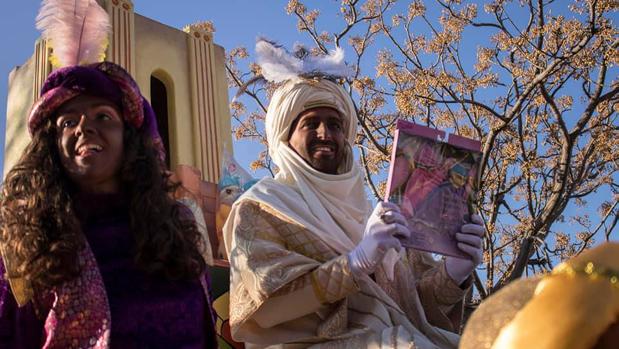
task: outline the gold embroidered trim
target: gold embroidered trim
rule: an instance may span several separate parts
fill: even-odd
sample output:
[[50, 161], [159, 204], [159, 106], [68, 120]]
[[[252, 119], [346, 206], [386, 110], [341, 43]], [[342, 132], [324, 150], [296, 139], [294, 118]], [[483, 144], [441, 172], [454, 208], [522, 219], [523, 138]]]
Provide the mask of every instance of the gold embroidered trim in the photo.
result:
[[312, 285], [319, 300], [324, 303], [333, 303], [345, 297], [359, 289], [350, 270], [348, 263], [348, 259], [346, 255], [341, 255], [323, 264], [312, 272]]
[[311, 283], [315, 294], [320, 302], [320, 303], [324, 304], [328, 303], [326, 293], [321, 286], [318, 280], [317, 281], [317, 276], [315, 272], [312, 272], [310, 275]]
[[6, 274], [1, 276], [7, 280], [12, 293], [19, 307], [23, 306], [29, 302], [34, 295], [31, 285], [27, 280], [23, 278], [9, 277], [10, 271], [12, 267], [10, 260], [11, 259], [5, 250], [4, 244], [0, 244], [0, 257], [5, 265]]

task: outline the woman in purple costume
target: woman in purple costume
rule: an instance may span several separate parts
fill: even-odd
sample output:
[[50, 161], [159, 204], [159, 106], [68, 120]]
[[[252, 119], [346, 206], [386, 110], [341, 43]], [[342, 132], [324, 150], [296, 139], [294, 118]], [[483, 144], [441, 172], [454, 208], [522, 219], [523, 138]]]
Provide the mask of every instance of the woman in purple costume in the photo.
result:
[[165, 156], [152, 109], [129, 74], [118, 65], [105, 62], [82, 66], [70, 66], [56, 70], [47, 79], [30, 113], [28, 123], [32, 139], [19, 161], [7, 174], [2, 190], [0, 217], [2, 223], [0, 245], [3, 260], [0, 265], [0, 348], [213, 348], [217, 347], [204, 263], [200, 253], [203, 243], [190, 211], [172, 198], [176, 185], [171, 182], [163, 160]]

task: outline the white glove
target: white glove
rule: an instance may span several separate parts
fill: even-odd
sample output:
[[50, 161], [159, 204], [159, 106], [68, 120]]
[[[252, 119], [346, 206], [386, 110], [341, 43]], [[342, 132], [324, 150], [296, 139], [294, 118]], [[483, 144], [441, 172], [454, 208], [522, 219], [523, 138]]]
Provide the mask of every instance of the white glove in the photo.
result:
[[349, 254], [349, 260], [352, 272], [358, 274], [370, 274], [374, 272], [377, 266], [383, 259], [386, 253], [392, 248], [399, 252], [402, 247], [398, 238], [406, 238], [410, 235], [405, 218], [401, 214], [398, 206], [392, 203], [384, 202], [379, 202], [370, 216], [366, 225], [363, 238], [359, 243]]
[[446, 271], [451, 278], [459, 285], [463, 283], [481, 262], [483, 253], [482, 242], [482, 238], [485, 232], [485, 228], [482, 220], [479, 215], [472, 215], [471, 218], [472, 223], [464, 224], [461, 228], [461, 232], [456, 234], [457, 246], [460, 250], [466, 253], [470, 258], [466, 259], [455, 257], [446, 257], [445, 262]]

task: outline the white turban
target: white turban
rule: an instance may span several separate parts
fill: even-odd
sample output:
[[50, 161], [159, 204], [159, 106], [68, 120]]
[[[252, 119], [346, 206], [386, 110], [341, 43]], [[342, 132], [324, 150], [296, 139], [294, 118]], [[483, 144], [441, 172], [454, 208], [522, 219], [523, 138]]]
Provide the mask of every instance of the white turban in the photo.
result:
[[[281, 150], [282, 146], [288, 147], [288, 139], [291, 127], [296, 118], [303, 112], [309, 109], [320, 107], [329, 107], [338, 111], [343, 120], [343, 126], [346, 131], [346, 137], [349, 147], [353, 146], [356, 133], [356, 112], [350, 96], [341, 86], [328, 80], [302, 80], [298, 81], [290, 81], [275, 91], [271, 99], [265, 121], [267, 138], [269, 146], [269, 154], [276, 164], [281, 167], [286, 162], [282, 160]], [[352, 163], [352, 153], [348, 153], [346, 159], [349, 168]]]

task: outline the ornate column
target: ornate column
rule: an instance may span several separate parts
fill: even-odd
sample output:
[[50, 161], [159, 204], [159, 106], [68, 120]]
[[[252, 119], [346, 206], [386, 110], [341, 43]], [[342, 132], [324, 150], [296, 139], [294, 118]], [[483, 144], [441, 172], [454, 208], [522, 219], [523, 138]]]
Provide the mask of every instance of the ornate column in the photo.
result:
[[35, 101], [38, 99], [43, 84], [45, 80], [52, 70], [52, 66], [50, 61], [50, 57], [52, 53], [52, 48], [48, 44], [46, 40], [42, 39], [38, 39], [35, 44], [34, 63], [33, 99], [31, 100]]
[[211, 25], [207, 22], [190, 25], [183, 29], [188, 35], [188, 39], [191, 93], [191, 104], [194, 129], [194, 143], [197, 167], [202, 171], [203, 180], [216, 183], [219, 179], [220, 167], [220, 154], [221, 149], [216, 115], [217, 109], [216, 102], [218, 98], [218, 86], [216, 86], [214, 64], [215, 58]]
[[110, 35], [110, 41], [106, 53], [106, 60], [113, 62], [123, 67], [133, 76], [135, 76], [135, 42], [134, 19], [134, 7], [131, 0], [105, 0], [105, 7], [108, 12], [112, 26], [112, 31]]

